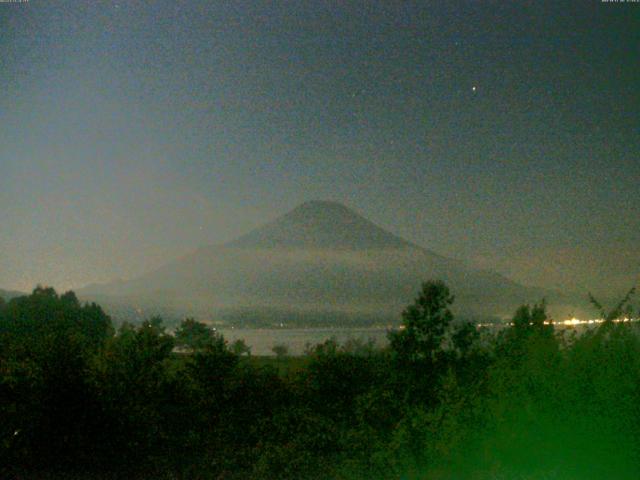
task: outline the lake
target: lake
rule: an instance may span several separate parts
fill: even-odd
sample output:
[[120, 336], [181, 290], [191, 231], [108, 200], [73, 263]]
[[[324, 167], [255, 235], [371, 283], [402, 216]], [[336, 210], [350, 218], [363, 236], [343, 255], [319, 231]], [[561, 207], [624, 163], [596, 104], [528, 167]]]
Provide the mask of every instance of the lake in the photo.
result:
[[275, 344], [283, 344], [288, 347], [290, 356], [303, 354], [308, 343], [313, 344], [321, 343], [334, 336], [340, 345], [351, 339], [364, 341], [373, 340], [376, 345], [383, 346], [387, 344], [386, 334], [387, 328], [375, 327], [377, 328], [309, 328], [253, 329], [231, 328], [219, 328], [218, 330], [230, 344], [237, 339], [243, 339], [250, 348], [253, 355], [274, 355], [271, 349]]

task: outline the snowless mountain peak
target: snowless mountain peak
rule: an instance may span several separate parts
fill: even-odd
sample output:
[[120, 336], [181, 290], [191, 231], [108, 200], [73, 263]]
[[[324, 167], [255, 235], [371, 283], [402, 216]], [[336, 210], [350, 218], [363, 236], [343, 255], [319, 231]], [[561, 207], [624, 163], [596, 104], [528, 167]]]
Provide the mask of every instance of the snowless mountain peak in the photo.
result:
[[314, 248], [354, 250], [415, 247], [412, 244], [378, 226], [342, 204], [334, 201], [316, 200], [303, 203], [280, 217], [230, 242], [225, 246], [241, 248], [280, 248], [303, 249]]

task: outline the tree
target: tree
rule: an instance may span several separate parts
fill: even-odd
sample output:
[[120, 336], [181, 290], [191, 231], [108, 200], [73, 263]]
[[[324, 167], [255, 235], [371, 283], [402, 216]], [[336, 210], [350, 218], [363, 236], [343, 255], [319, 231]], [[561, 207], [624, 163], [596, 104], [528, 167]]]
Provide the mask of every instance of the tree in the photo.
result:
[[480, 334], [475, 325], [469, 322], [464, 323], [456, 326], [452, 335], [451, 336], [452, 344], [458, 356], [464, 357], [468, 354], [472, 347], [480, 338]]
[[588, 295], [591, 303], [598, 311], [605, 323], [610, 323], [614, 320], [616, 320], [626, 314], [629, 318], [632, 314], [632, 308], [630, 304], [632, 298], [636, 291], [636, 287], [632, 287], [627, 293], [618, 303], [615, 307], [608, 312], [606, 310], [600, 302], [590, 293]]
[[81, 305], [72, 291], [59, 296], [54, 289], [38, 286], [31, 295], [14, 298], [5, 305], [0, 316], [0, 449], [6, 446], [8, 451], [0, 451], [0, 458], [9, 458], [16, 467], [22, 464], [34, 468], [47, 465], [78, 465], [89, 462], [86, 445], [86, 435], [91, 432], [99, 409], [94, 390], [86, 375], [93, 358], [102, 349], [112, 335], [111, 319], [96, 305]]
[[29, 350], [33, 350], [34, 346], [40, 345], [45, 337], [61, 337], [68, 338], [75, 337], [90, 350], [95, 349], [100, 346], [113, 334], [113, 330], [110, 317], [96, 304], [89, 304], [81, 305], [74, 293], [70, 291], [59, 296], [53, 288], [37, 286], [29, 296], [16, 297], [7, 303], [4, 309], [4, 318], [0, 327], [0, 331], [8, 335], [6, 343], [27, 345]]
[[271, 349], [278, 359], [279, 360], [281, 360], [285, 358], [288, 354], [289, 350], [287, 345], [285, 344], [276, 344]]
[[137, 326], [124, 323], [118, 330], [117, 335], [109, 339], [100, 355], [94, 360], [91, 371], [92, 383], [96, 385], [105, 422], [103, 433], [108, 440], [104, 445], [111, 445], [101, 454], [117, 457], [125, 464], [134, 462], [134, 458], [143, 459], [156, 450], [168, 436], [162, 429], [162, 409], [165, 404], [169, 381], [170, 356], [174, 346], [174, 338], [167, 333], [160, 317], [154, 317]]
[[209, 345], [214, 341], [215, 333], [212, 328], [201, 322], [196, 321], [192, 318], [186, 318], [181, 323], [177, 330], [175, 332], [175, 338], [176, 346], [187, 348], [193, 350], [198, 350], [204, 348]]
[[349, 338], [342, 346], [342, 352], [358, 356], [370, 356], [375, 353], [376, 347], [375, 340], [371, 338], [365, 341], [359, 338]]
[[434, 362], [441, 351], [444, 338], [449, 325], [453, 319], [453, 315], [449, 307], [453, 303], [454, 299], [445, 283], [441, 281], [430, 281], [423, 283], [421, 292], [414, 302], [402, 312], [402, 329], [388, 333], [392, 350], [400, 360], [409, 362], [426, 361]]
[[236, 355], [241, 356], [245, 354], [248, 356], [252, 355], [251, 354], [251, 347], [249, 347], [243, 339], [238, 339], [232, 343], [231, 347], [231, 351]]
[[512, 320], [513, 327], [517, 334], [525, 334], [533, 332], [553, 332], [553, 325], [546, 323], [549, 318], [546, 309], [546, 303], [544, 298], [541, 303], [532, 306], [528, 305], [523, 305], [517, 309]]
[[544, 300], [538, 304], [520, 306], [516, 311], [511, 322], [512, 327], [504, 330], [498, 335], [498, 343], [495, 351], [516, 366], [533, 352], [556, 352], [559, 346], [554, 334], [554, 326], [550, 323], [546, 308], [546, 304]]

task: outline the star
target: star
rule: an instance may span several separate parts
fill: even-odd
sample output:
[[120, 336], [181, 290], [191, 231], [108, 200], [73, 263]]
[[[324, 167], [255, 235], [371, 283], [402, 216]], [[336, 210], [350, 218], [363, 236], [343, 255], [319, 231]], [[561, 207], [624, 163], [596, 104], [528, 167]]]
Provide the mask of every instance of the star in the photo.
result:
[[472, 86], [472, 91], [475, 92], [477, 91], [477, 86], [473, 85], [475, 86]]

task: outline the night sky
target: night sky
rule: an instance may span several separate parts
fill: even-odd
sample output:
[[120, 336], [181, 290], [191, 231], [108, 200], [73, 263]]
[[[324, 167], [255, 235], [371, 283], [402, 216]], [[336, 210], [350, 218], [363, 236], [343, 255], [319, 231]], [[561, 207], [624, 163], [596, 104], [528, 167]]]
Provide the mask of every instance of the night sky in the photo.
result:
[[39, 282], [65, 288], [137, 275], [200, 246], [224, 242], [313, 198], [341, 201], [390, 231], [437, 252], [500, 272], [526, 284], [611, 293], [632, 287], [640, 272], [640, 3], [568, 2], [262, 2], [138, 1], [78, 2], [31, 0], [27, 3], [0, 3], [0, 287], [27, 290]]

